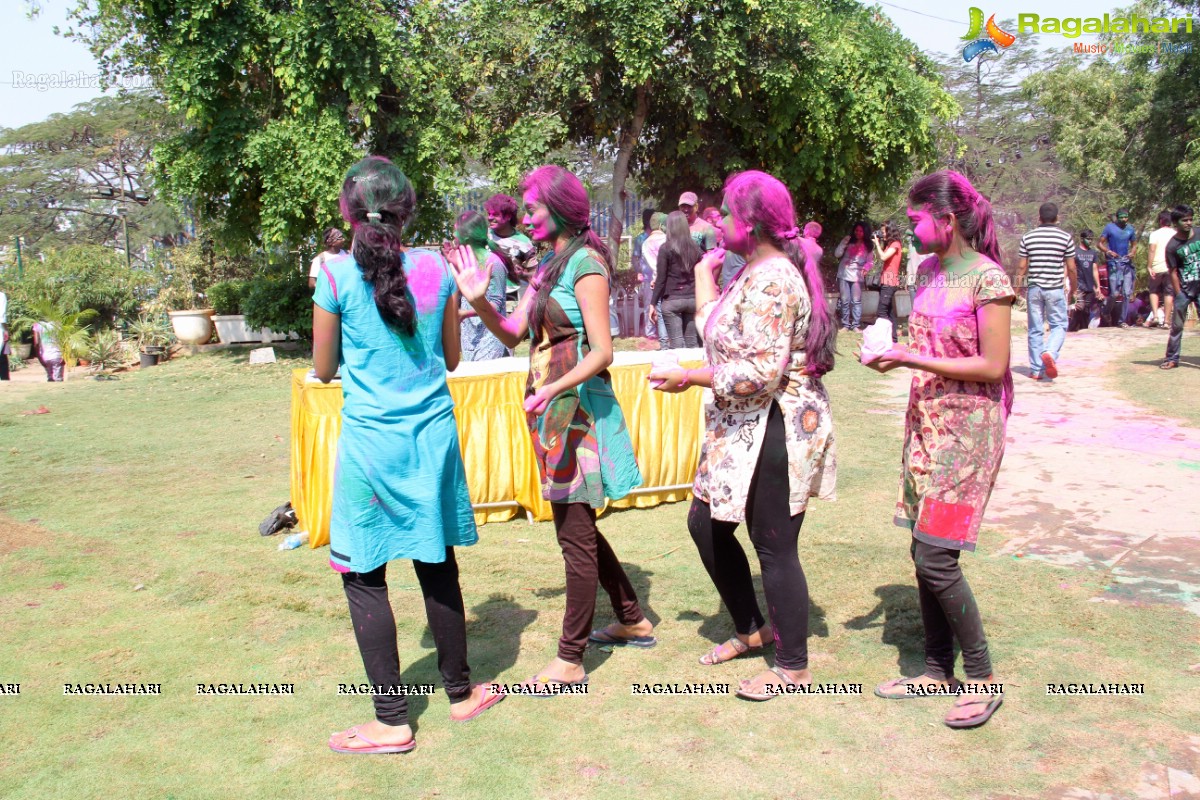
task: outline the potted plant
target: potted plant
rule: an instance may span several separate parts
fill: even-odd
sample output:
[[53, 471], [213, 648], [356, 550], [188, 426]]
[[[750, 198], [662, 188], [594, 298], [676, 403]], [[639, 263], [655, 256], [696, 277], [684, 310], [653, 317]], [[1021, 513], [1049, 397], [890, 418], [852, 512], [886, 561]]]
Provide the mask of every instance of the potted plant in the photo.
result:
[[164, 321], [161, 316], [143, 315], [137, 320], [128, 324], [128, 331], [131, 337], [137, 344], [139, 355], [140, 367], [146, 367], [157, 365], [166, 354], [166, 348], [170, 345], [172, 337], [171, 326]]
[[242, 303], [248, 287], [247, 281], [230, 280], [216, 283], [209, 287], [207, 298], [215, 311], [213, 319], [219, 337], [224, 344], [256, 341], [259, 337], [257, 333], [252, 334], [245, 324], [245, 317], [242, 313]]
[[198, 345], [208, 342], [213, 332], [212, 316], [214, 311], [208, 304], [199, 280], [204, 271], [204, 255], [200, 246], [193, 242], [173, 249], [158, 264], [160, 286], [154, 303], [155, 307], [166, 310], [176, 339], [183, 344]]

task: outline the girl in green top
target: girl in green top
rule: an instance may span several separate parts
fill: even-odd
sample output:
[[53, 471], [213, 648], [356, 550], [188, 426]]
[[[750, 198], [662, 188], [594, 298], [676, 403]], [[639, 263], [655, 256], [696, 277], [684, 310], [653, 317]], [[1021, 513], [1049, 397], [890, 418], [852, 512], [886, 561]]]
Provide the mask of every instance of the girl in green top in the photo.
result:
[[[609, 249], [589, 226], [590, 207], [585, 189], [575, 175], [560, 167], [547, 165], [532, 171], [522, 182], [525, 222], [535, 241], [551, 244], [552, 249], [538, 266], [527, 292], [513, 315], [503, 319], [486, 300], [487, 276], [469, 249], [459, 249], [451, 258], [460, 290], [487, 327], [507, 346], [514, 348], [528, 332], [532, 342], [525, 405], [544, 497], [551, 502], [557, 535], [566, 565], [566, 612], [557, 657], [527, 682], [530, 687], [550, 693], [557, 686], [587, 683], [581, 659], [587, 642], [648, 647], [656, 643], [632, 586], [614, 552], [595, 525], [596, 509], [603, 508], [605, 497], [617, 500], [642, 483], [629, 435], [607, 371], [613, 357], [609, 321]], [[594, 611], [597, 582], [608, 592], [618, 622], [603, 630], [589, 632]]]

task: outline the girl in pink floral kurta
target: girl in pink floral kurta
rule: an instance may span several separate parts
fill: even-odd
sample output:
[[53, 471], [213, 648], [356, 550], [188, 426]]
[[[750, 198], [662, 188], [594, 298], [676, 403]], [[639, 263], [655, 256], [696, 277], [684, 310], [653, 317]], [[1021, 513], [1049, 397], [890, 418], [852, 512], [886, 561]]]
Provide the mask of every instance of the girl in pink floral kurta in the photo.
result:
[[[706, 435], [695, 480], [689, 528], [703, 562], [733, 618], [735, 636], [702, 656], [701, 663], [712, 666], [775, 641], [775, 667], [741, 683], [738, 695], [762, 701], [782, 693], [787, 686], [812, 681], [807, 668], [808, 591], [796, 548], [809, 497], [833, 498], [837, 476], [830, 402], [820, 377], [833, 366], [834, 325], [823, 302], [824, 292], [818, 267], [806, 257], [795, 221], [791, 197], [781, 182], [762, 172], [746, 172], [731, 177], [725, 188], [725, 243], [747, 261], [718, 299], [712, 276], [723, 254], [709, 255], [696, 266], [697, 324], [703, 334], [708, 366], [698, 370], [669, 369], [651, 373], [662, 391], [678, 391], [694, 384], [712, 388], [706, 411]], [[733, 532], [744, 520], [760, 561], [772, 628], [768, 629], [757, 602], [747, 559]]]
[[910, 326], [912, 349], [895, 348], [867, 365], [883, 372], [902, 365], [914, 369], [907, 417], [901, 487], [894, 522], [911, 531], [910, 553], [915, 564], [925, 636], [925, 673], [919, 677], [891, 680], [877, 687], [876, 694], [887, 699], [917, 696], [921, 692], [962, 690], [954, 675], [954, 639], [958, 639], [970, 693], [961, 696], [943, 720], [952, 728], [973, 727], [985, 723], [1003, 701], [1003, 692], [994, 679], [979, 609], [958, 563], [961, 550], [975, 550], [981, 519], [996, 478], [1004, 450], [1006, 420], [1012, 404], [1012, 381], [1009, 365], [1010, 309], [1015, 294], [1002, 267], [988, 202], [957, 172], [939, 172], [919, 180], [910, 191], [908, 211], [918, 252], [931, 255], [919, 268]]

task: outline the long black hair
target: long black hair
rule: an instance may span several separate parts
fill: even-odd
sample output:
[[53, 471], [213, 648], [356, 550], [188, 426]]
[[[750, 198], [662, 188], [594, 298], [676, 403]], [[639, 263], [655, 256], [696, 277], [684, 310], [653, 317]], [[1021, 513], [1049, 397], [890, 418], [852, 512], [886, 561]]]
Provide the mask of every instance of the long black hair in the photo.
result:
[[407, 286], [403, 252], [402, 234], [415, 209], [416, 197], [413, 187], [403, 172], [388, 159], [378, 156], [368, 156], [351, 167], [344, 180], [339, 203], [341, 214], [353, 231], [353, 254], [365, 281], [373, 287], [375, 301], [383, 320], [408, 335], [415, 335], [417, 322], [415, 308]]

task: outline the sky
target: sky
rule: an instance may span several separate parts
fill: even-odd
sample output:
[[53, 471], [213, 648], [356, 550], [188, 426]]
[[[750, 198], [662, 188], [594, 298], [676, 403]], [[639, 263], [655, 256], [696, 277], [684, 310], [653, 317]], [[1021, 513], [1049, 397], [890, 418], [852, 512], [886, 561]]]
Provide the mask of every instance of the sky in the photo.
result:
[[[76, 0], [42, 0], [42, 12], [36, 20], [27, 19], [24, 0], [4, 0], [0, 5], [0, 30], [6, 31], [4, 46], [0, 48], [0, 127], [16, 127], [44, 119], [52, 113], [67, 112], [76, 104], [100, 96], [97, 64], [85, 46], [53, 34], [54, 26], [67, 27], [67, 12]], [[931, 52], [951, 52], [963, 46], [959, 39], [967, 31], [970, 0], [898, 0], [891, 2], [878, 1], [882, 10], [895, 22], [899, 29], [922, 49]], [[1038, 13], [1044, 16], [1083, 17], [1103, 15], [1105, 7], [1086, 0], [1052, 0], [1048, 7], [1032, 0], [975, 0], [987, 16], [1015, 19], [1018, 13]], [[1045, 47], [1069, 47], [1071, 41], [1058, 35], [1040, 34], [1040, 40]], [[1073, 41], [1094, 41], [1096, 36], [1085, 36]]]

